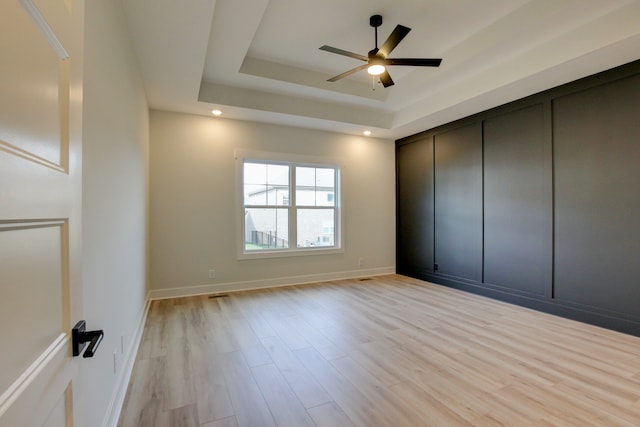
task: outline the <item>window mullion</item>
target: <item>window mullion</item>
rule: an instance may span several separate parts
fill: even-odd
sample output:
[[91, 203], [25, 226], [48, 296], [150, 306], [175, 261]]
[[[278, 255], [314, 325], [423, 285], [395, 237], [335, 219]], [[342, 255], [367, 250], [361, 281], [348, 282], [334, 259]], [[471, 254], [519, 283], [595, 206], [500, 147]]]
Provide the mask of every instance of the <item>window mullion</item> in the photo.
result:
[[296, 164], [290, 164], [290, 174], [289, 178], [290, 192], [290, 201], [288, 209], [289, 215], [289, 227], [290, 245], [290, 249], [297, 249], [297, 208], [296, 185]]
[[344, 227], [342, 209], [343, 209], [342, 188], [342, 173], [340, 169], [334, 169], [334, 196], [335, 218], [336, 223], [335, 234], [336, 245], [342, 248], [344, 244], [343, 225]]

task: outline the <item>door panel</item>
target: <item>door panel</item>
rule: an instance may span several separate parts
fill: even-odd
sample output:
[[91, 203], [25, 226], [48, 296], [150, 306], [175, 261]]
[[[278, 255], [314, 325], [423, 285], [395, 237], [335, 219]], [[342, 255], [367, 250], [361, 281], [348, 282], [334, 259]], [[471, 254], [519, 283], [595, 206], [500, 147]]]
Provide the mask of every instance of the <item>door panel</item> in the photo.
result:
[[51, 412], [47, 417], [44, 423], [43, 427], [64, 427], [69, 426], [68, 422], [72, 419], [71, 415], [70, 394], [71, 390], [70, 386], [58, 400], [55, 404]]
[[7, 0], [0, 3], [0, 94], [0, 248], [0, 426], [71, 426], [79, 405], [79, 393], [73, 391], [79, 375], [77, 363], [71, 356], [70, 333], [72, 322], [81, 318], [82, 291], [80, 281], [81, 173], [83, 2], [64, 0]]
[[[0, 377], [0, 389], [5, 390], [31, 365], [64, 330], [63, 316], [65, 301], [68, 293], [62, 275], [62, 261], [63, 257], [61, 243], [63, 222], [36, 222], [31, 224], [15, 223], [0, 225], [0, 268], [3, 280], [3, 297], [0, 301], [0, 325], [19, 325], [19, 327], [5, 328], [0, 329], [0, 343], [10, 343], [11, 352], [0, 352], [0, 364], [3, 368]], [[21, 307], [14, 311], [13, 307]]]
[[640, 264], [637, 257], [640, 252], [640, 193], [637, 186], [640, 181], [640, 128], [637, 123], [640, 103], [640, 76], [634, 76], [557, 98], [553, 103], [555, 220], [554, 285], [557, 299], [621, 313], [638, 318]]
[[13, 384], [17, 385], [16, 390], [10, 389], [11, 393], [6, 400], [3, 393], [2, 415], [0, 415], [0, 425], [4, 427], [14, 426], [44, 426], [46, 422], [57, 423], [60, 417], [52, 414], [61, 412], [58, 407], [62, 401], [65, 407], [64, 418], [67, 424], [62, 424], [67, 427], [75, 425], [82, 426], [82, 422], [74, 414], [81, 405], [77, 393], [73, 394], [73, 384], [77, 382], [74, 363], [69, 363], [68, 342], [65, 335], [61, 335], [58, 340], [42, 354], [41, 358], [28, 369], [20, 380]]
[[[55, 168], [65, 169], [68, 138], [69, 94], [69, 59], [60, 57], [67, 55], [66, 51], [51, 44], [62, 46], [58, 40], [49, 40], [42, 34], [51, 30], [47, 24], [36, 25], [34, 19], [17, 0], [12, 0], [1, 6], [6, 9], [2, 16], [12, 16], [11, 22], [4, 23], [2, 32], [6, 35], [0, 39], [0, 48], [3, 53], [3, 65], [1, 70], [0, 91], [3, 95], [3, 99], [0, 103], [0, 148], [13, 153]], [[30, 8], [32, 15], [37, 13], [32, 4]]]
[[439, 134], [435, 138], [435, 262], [438, 266], [437, 273], [477, 282], [482, 282], [483, 209], [482, 184], [482, 141], [481, 126], [479, 122]]
[[433, 137], [400, 146], [397, 148], [398, 204], [398, 250], [397, 265], [400, 273], [412, 275], [423, 273], [432, 273], [434, 240], [433, 231]]
[[484, 279], [485, 283], [540, 296], [551, 296], [552, 262], [552, 174], [551, 165], [552, 155], [551, 138], [547, 135], [544, 104], [538, 104], [484, 120]]

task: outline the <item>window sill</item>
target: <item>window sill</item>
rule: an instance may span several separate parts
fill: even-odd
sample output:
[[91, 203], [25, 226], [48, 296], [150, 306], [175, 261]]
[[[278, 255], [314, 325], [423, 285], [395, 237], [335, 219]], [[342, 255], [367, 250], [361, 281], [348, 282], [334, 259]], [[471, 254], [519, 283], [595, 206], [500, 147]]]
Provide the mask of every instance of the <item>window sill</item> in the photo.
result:
[[325, 255], [340, 254], [344, 253], [344, 248], [328, 248], [324, 249], [318, 248], [306, 248], [302, 249], [295, 249], [266, 251], [246, 252], [238, 253], [238, 260], [264, 259], [273, 258], [283, 258], [303, 256], [310, 256]]

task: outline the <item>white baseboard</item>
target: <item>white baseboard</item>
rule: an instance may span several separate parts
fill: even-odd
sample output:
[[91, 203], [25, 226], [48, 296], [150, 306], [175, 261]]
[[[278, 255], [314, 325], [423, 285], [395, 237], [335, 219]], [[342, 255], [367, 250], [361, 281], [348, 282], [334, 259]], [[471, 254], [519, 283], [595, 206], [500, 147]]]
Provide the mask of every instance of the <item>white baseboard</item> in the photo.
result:
[[124, 360], [123, 368], [111, 398], [102, 427], [117, 427], [122, 408], [138, 350], [140, 344], [150, 305], [151, 300], [148, 293], [145, 303], [145, 307], [139, 321], [133, 337], [132, 344], [128, 350]]
[[191, 296], [224, 292], [240, 291], [257, 289], [306, 284], [327, 281], [347, 279], [391, 274], [395, 274], [395, 267], [383, 267], [370, 269], [314, 274], [267, 279], [202, 285], [174, 288], [152, 290], [149, 294], [151, 300]]

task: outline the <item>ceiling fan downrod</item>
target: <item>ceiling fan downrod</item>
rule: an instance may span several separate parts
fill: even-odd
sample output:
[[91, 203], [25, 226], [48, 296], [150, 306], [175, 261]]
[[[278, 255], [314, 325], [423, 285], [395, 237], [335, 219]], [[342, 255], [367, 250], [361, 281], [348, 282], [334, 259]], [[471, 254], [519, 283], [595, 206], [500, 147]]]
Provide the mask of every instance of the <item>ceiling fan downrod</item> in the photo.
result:
[[382, 22], [382, 16], [380, 15], [372, 15], [370, 18], [370, 26], [374, 27], [375, 35], [375, 45], [376, 51], [378, 48], [378, 27], [381, 26]]

